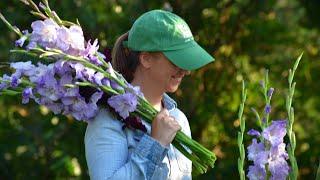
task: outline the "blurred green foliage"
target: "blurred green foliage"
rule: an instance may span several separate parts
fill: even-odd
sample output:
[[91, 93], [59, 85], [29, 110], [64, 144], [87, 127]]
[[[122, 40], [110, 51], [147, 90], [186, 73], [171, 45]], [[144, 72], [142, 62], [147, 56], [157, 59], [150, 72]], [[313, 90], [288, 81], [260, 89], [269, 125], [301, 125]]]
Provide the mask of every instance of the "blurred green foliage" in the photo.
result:
[[[319, 0], [204, 0], [200, 1], [188, 0], [165, 1], [121, 0], [74, 0], [70, 1], [52, 0], [50, 5], [63, 19], [73, 21], [78, 18], [84, 30], [86, 39], [98, 38], [100, 42], [100, 49], [111, 48], [117, 37], [128, 30], [136, 18], [145, 11], [158, 8], [170, 10], [184, 18], [189, 25], [197, 41], [216, 58], [216, 61], [186, 77], [180, 89], [173, 95], [189, 119], [193, 137], [207, 147], [213, 150], [217, 155], [216, 167], [203, 175], [194, 175], [194, 179], [238, 179], [237, 163], [238, 151], [236, 143], [236, 136], [239, 125], [237, 118], [237, 112], [240, 101], [241, 85], [241, 80], [245, 79], [248, 84], [248, 97], [245, 112], [248, 129], [257, 127], [254, 116], [248, 108], [253, 107], [264, 108], [262, 96], [257, 90], [258, 83], [263, 77], [264, 68], [270, 69], [269, 73], [271, 84], [275, 89], [271, 119], [285, 119], [285, 94], [287, 83], [288, 70], [301, 52], [305, 52], [295, 78], [297, 82], [294, 101], [295, 113], [295, 121], [294, 128], [297, 138], [297, 144], [296, 155], [299, 167], [300, 179], [314, 179], [319, 162], [320, 146], [319, 130], [320, 126], [320, 86], [316, 81], [320, 74], [320, 58], [319, 53], [320, 37]], [[86, 127], [86, 123], [79, 123], [69, 117], [55, 116], [44, 107], [40, 107], [33, 103], [26, 106], [21, 105], [21, 99], [17, 97], [4, 97], [0, 96], [0, 179], [58, 179], [63, 178], [88, 179], [83, 140]], [[0, 5], [0, 10], [12, 24], [18, 25], [20, 29], [30, 29], [30, 23], [36, 19], [28, 13], [28, 8], [17, 0], [1, 0]], [[0, 63], [14, 60], [8, 51], [14, 47], [14, 41], [17, 37], [0, 22]], [[0, 64], [1, 74], [10, 71]], [[247, 136], [244, 141], [247, 146], [250, 140]]]

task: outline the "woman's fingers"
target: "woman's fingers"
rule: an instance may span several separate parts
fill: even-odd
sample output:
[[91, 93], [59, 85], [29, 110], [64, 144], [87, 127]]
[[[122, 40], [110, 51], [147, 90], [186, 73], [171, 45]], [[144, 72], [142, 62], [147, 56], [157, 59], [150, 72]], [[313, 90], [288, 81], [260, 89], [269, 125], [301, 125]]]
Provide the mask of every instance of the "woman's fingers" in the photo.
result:
[[177, 132], [177, 131], [181, 130], [181, 126], [179, 124], [174, 118], [175, 117], [170, 116], [168, 111], [167, 109], [163, 109], [163, 110], [159, 112], [155, 119], [153, 120], [152, 125], [151, 136], [155, 139], [159, 141], [163, 146], [166, 146], [171, 143], [175, 136]]

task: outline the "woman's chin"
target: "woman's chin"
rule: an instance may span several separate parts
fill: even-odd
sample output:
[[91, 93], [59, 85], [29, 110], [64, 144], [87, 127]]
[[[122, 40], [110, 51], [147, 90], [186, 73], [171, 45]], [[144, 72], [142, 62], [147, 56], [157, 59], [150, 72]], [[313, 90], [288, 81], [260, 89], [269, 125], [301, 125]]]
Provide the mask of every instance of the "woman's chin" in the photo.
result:
[[172, 86], [167, 88], [166, 92], [172, 93], [176, 92], [179, 86], [179, 85], [175, 86]]

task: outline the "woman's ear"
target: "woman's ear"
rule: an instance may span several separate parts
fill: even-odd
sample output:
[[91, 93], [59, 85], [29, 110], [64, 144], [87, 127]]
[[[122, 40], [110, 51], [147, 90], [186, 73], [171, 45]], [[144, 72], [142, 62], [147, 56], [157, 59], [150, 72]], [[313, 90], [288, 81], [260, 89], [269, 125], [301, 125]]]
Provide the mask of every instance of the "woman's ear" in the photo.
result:
[[146, 52], [141, 52], [139, 55], [139, 59], [140, 63], [142, 66], [143, 67], [147, 69], [149, 69], [152, 65], [152, 55], [150, 53]]

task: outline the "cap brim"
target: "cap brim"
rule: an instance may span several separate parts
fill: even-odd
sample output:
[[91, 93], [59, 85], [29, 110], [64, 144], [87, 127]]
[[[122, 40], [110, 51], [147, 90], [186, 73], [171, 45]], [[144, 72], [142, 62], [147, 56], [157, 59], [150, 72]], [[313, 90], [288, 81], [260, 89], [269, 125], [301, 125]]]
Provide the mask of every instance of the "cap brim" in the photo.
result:
[[208, 53], [200, 46], [194, 41], [193, 42], [189, 47], [188, 47], [176, 50], [164, 51], [163, 52], [164, 55], [174, 64], [182, 69], [187, 70], [194, 70], [204, 66], [209, 63], [214, 61], [214, 58]]

